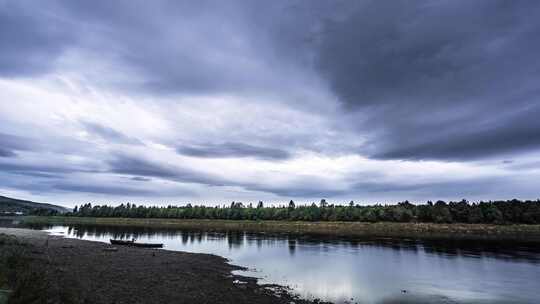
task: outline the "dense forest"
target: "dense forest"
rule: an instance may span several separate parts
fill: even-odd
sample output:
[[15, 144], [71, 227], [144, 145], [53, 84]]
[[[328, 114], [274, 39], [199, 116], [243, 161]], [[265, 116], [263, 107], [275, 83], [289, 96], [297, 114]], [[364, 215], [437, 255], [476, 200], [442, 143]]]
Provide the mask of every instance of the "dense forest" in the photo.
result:
[[68, 216], [92, 217], [168, 218], [189, 219], [263, 220], [318, 221], [404, 222], [459, 223], [484, 223], [507, 224], [515, 223], [534, 224], [540, 224], [540, 200], [530, 201], [511, 200], [507, 201], [495, 201], [472, 203], [465, 200], [447, 203], [443, 201], [433, 203], [429, 201], [425, 204], [415, 205], [407, 201], [392, 205], [374, 205], [366, 206], [355, 204], [351, 201], [348, 206], [330, 204], [323, 200], [318, 204], [304, 205], [298, 206], [291, 200], [286, 206], [280, 206], [264, 207], [263, 202], [259, 202], [255, 207], [251, 204], [245, 205], [239, 202], [233, 202], [228, 206], [219, 206], [215, 207], [184, 205], [186, 206], [149, 207], [132, 204], [124, 204], [114, 207], [103, 205], [94, 206], [87, 204], [75, 208]]

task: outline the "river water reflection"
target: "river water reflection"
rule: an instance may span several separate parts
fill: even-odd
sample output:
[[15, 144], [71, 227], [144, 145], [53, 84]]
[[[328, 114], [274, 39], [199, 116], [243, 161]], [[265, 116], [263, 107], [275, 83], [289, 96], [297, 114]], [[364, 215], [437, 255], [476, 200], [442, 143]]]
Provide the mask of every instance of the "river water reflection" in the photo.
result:
[[289, 286], [304, 298], [318, 298], [339, 303], [540, 303], [538, 296], [540, 289], [540, 249], [535, 245], [500, 243], [379, 239], [346, 239], [299, 235], [251, 233], [236, 231], [189, 231], [173, 229], [165, 229], [122, 227], [84, 226], [65, 226], [33, 227], [46, 230], [53, 234], [71, 238], [108, 242], [110, 238], [121, 239], [135, 238], [139, 241], [164, 243], [164, 249], [214, 254], [226, 257], [234, 264], [248, 267], [252, 270], [244, 274], [261, 278], [261, 283], [275, 283]]

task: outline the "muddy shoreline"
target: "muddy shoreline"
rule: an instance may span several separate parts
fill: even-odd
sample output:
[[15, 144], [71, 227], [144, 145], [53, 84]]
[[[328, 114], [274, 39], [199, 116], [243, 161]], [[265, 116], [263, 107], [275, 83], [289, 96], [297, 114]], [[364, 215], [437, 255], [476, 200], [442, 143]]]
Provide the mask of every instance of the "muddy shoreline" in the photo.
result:
[[[299, 299], [289, 293], [285, 287], [266, 285], [258, 285], [255, 278], [233, 275], [232, 271], [244, 268], [229, 264], [225, 258], [214, 255], [117, 246], [113, 246], [103, 243], [51, 236], [44, 232], [22, 229], [0, 228], [0, 236], [14, 236], [24, 246], [24, 258], [30, 261], [29, 266], [31, 271], [42, 274], [47, 288], [40, 290], [39, 298], [44, 301], [27, 302], [30, 303], [184, 303], [314, 303], [309, 301]], [[2, 245], [1, 251], [7, 250], [7, 245]], [[117, 249], [113, 251], [108, 251], [112, 247]]]

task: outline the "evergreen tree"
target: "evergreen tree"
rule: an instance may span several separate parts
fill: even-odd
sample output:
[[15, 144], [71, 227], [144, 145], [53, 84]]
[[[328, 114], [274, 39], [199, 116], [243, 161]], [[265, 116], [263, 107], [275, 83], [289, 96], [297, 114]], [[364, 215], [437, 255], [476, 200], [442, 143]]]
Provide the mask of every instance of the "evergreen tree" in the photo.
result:
[[288, 207], [290, 209], [295, 209], [295, 204], [293, 200], [290, 200]]

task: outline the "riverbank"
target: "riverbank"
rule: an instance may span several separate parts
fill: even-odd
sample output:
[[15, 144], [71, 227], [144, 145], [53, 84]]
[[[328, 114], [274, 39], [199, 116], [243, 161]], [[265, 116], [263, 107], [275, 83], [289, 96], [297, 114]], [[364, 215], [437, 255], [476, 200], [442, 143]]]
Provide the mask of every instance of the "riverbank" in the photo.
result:
[[109, 244], [50, 236], [44, 232], [22, 229], [0, 228], [1, 254], [6, 259], [10, 259], [9, 265], [21, 265], [17, 268], [1, 269], [2, 278], [10, 279], [6, 283], [12, 290], [9, 304], [29, 303], [182, 303], [312, 303], [302, 300], [296, 299], [283, 288], [277, 286], [259, 285], [254, 278], [232, 275], [231, 272], [243, 268], [228, 264], [224, 258], [212, 255], [118, 246], [113, 247]]
[[313, 234], [337, 236], [372, 237], [390, 237], [436, 239], [446, 239], [516, 241], [540, 242], [540, 225], [523, 225], [462, 224], [406, 223], [381, 222], [377, 223], [355, 222], [316, 222], [266, 221], [202, 220], [122, 218], [96, 218], [55, 216], [51, 217], [27, 216], [19, 219], [25, 223], [32, 224], [89, 225], [118, 226], [131, 226], [165, 228], [212, 230], [234, 230], [254, 232], [307, 234]]

